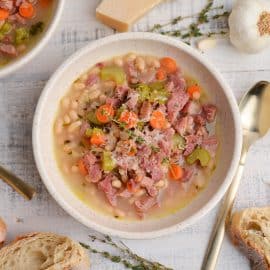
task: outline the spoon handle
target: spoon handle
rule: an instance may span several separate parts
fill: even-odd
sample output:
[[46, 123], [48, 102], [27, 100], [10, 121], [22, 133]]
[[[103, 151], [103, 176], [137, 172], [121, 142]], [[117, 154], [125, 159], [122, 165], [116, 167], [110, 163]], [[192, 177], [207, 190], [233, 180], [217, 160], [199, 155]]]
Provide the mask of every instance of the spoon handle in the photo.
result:
[[201, 269], [202, 270], [215, 270], [218, 258], [221, 248], [225, 232], [226, 226], [226, 221], [231, 215], [231, 211], [234, 201], [240, 182], [243, 172], [245, 155], [242, 154], [242, 159], [240, 163], [233, 181], [228, 190], [219, 211], [218, 217], [212, 232], [210, 239]]
[[36, 192], [34, 189], [23, 181], [17, 176], [12, 173], [1, 166], [0, 167], [0, 178], [2, 179], [16, 191], [28, 200], [31, 200], [35, 194]]

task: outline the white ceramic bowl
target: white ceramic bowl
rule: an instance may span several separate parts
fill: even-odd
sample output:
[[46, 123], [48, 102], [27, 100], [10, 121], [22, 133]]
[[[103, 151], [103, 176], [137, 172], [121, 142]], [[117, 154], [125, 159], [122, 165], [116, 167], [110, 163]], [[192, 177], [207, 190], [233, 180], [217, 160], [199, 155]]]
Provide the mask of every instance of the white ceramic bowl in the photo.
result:
[[65, 0], [54, 0], [56, 1], [51, 20], [50, 19], [49, 24], [46, 29], [46, 32], [43, 33], [41, 38], [38, 41], [33, 48], [23, 55], [17, 59], [16, 59], [12, 62], [0, 68], [0, 78], [2, 78], [14, 72], [32, 60], [45, 46], [53, 34], [56, 28], [61, 17], [62, 11], [63, 11], [64, 3]]
[[[158, 237], [170, 233], [175, 232], [197, 221], [213, 208], [219, 201], [225, 193], [230, 184], [239, 160], [242, 141], [241, 127], [238, 106], [231, 90], [216, 69], [199, 53], [190, 47], [176, 40], [159, 35], [146, 33], [127, 33], [110, 36], [93, 42], [77, 52], [61, 65], [48, 82], [41, 96], [37, 107], [33, 125], [33, 142], [34, 154], [37, 166], [44, 183], [51, 194], [62, 207], [73, 217], [88, 227], [107, 234], [128, 238], [137, 239]], [[208, 187], [190, 204], [184, 209], [175, 214], [159, 220], [129, 222], [116, 220], [97, 213], [88, 207], [75, 197], [64, 181], [55, 160], [53, 141], [53, 127], [60, 100], [68, 90], [73, 81], [94, 64], [118, 55], [125, 54], [132, 51], [139, 53], [160, 56], [170, 56], [176, 59], [182, 69], [197, 78], [204, 88], [208, 90], [212, 100], [218, 107], [221, 126], [220, 138], [222, 150], [220, 154], [220, 161]]]

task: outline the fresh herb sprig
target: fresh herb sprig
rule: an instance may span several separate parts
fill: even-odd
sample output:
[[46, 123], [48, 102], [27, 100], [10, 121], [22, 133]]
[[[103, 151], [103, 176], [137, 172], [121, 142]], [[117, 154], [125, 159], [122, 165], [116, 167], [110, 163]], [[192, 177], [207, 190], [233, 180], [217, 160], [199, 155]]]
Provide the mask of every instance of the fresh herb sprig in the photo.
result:
[[98, 242], [104, 244], [113, 248], [117, 250], [122, 255], [114, 255], [107, 251], [101, 251], [91, 247], [92, 246], [82, 243], [80, 243], [82, 246], [94, 254], [98, 254], [114, 263], [120, 263], [128, 269], [135, 270], [174, 270], [171, 268], [169, 268], [157, 262], [154, 262], [144, 258], [136, 254], [121, 241], [118, 243], [112, 240], [110, 236], [99, 237], [95, 235], [90, 235], [91, 242]]
[[[190, 44], [191, 39], [206, 36], [208, 37], [216, 35], [224, 35], [228, 33], [228, 27], [225, 28], [220, 31], [216, 31], [206, 32], [202, 30], [202, 27], [211, 22], [225, 17], [226, 19], [229, 15], [229, 12], [223, 10], [224, 6], [223, 5], [214, 7], [214, 0], [208, 0], [207, 4], [200, 12], [193, 15], [187, 16], [179, 16], [173, 19], [169, 22], [164, 24], [156, 24], [148, 31], [152, 32], [156, 32], [165, 35], [174, 37], [178, 37], [184, 41]], [[165, 30], [164, 28], [177, 25], [187, 19], [192, 19], [192, 22], [188, 26], [179, 28], [180, 29]], [[215, 10], [220, 12], [214, 15], [209, 14]]]

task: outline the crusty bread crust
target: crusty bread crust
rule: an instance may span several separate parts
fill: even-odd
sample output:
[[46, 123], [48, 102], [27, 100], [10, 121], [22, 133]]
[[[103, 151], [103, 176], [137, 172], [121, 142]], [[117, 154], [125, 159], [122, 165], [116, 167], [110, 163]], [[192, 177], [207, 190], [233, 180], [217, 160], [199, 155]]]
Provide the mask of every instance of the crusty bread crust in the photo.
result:
[[0, 250], [0, 270], [76, 270], [88, 270], [90, 266], [89, 258], [84, 249], [81, 245], [66, 237], [50, 233], [32, 233], [15, 238], [13, 242]]
[[251, 266], [253, 270], [270, 270], [270, 207], [266, 207], [264, 208], [254, 208], [246, 209], [240, 212], [236, 212], [233, 216], [231, 221], [230, 230], [231, 235], [233, 243], [238, 246], [244, 252], [251, 262]]

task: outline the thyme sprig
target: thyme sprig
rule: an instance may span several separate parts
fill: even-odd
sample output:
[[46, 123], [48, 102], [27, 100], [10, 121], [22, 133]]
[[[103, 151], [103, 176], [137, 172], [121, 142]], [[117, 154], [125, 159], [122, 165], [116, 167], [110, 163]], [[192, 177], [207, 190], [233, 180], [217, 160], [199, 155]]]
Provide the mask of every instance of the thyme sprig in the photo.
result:
[[169, 268], [157, 262], [154, 262], [144, 258], [136, 254], [121, 241], [118, 243], [114, 241], [108, 236], [103, 236], [99, 237], [95, 235], [89, 235], [92, 242], [96, 241], [100, 243], [105, 244], [117, 250], [122, 255], [114, 255], [107, 251], [101, 251], [91, 247], [92, 246], [82, 243], [80, 243], [82, 246], [94, 254], [98, 254], [114, 263], [120, 263], [128, 269], [135, 270], [174, 270], [171, 268]]
[[[190, 42], [192, 38], [196, 38], [204, 36], [208, 37], [216, 35], [224, 35], [228, 33], [228, 28], [222, 29], [222, 31], [215, 31], [207, 32], [202, 30], [202, 26], [204, 26], [209, 23], [213, 21], [219, 20], [221, 18], [226, 18], [229, 16], [229, 12], [223, 10], [224, 6], [223, 5], [214, 7], [214, 0], [208, 0], [208, 2], [204, 8], [198, 13], [192, 15], [181, 17], [183, 16], [178, 16], [167, 23], [161, 24], [156, 24], [148, 31], [152, 32], [156, 32], [164, 35], [181, 38], [184, 41], [188, 43]], [[192, 22], [188, 26], [170, 30], [163, 30], [169, 26], [174, 26], [179, 24], [187, 19], [192, 19]], [[214, 15], [209, 14], [214, 11], [218, 11], [218, 13]]]

